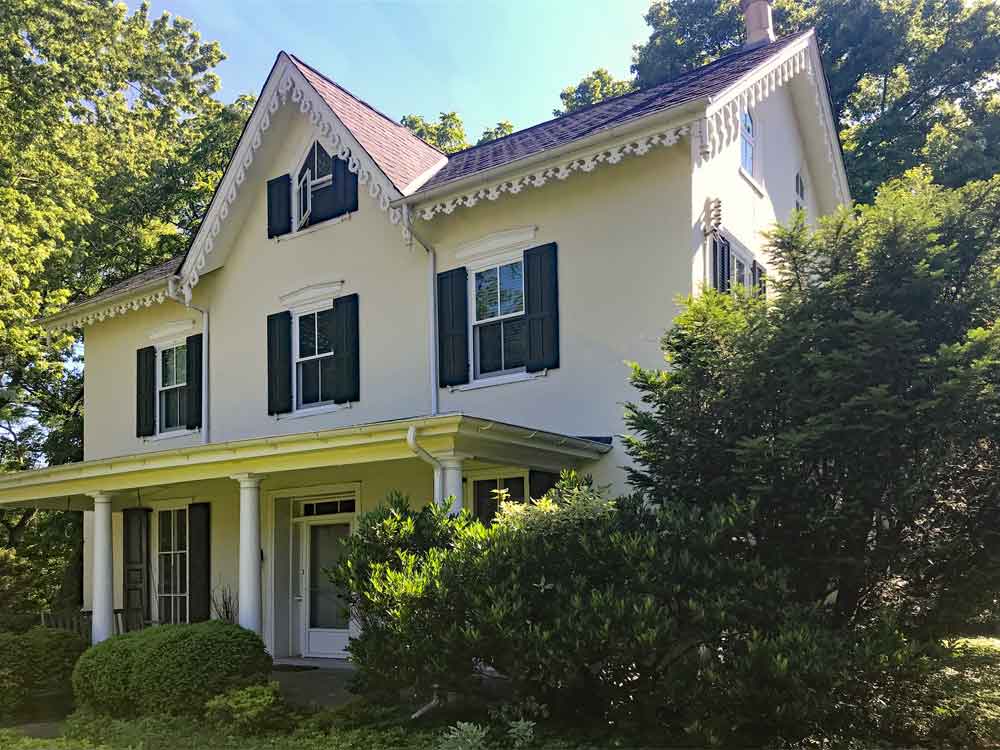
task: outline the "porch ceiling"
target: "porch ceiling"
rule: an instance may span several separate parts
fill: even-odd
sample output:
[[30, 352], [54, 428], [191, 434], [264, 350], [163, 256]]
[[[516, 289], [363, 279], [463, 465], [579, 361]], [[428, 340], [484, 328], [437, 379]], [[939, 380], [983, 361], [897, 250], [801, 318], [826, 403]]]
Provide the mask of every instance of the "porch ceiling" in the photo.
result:
[[449, 414], [374, 423], [300, 434], [210, 444], [75, 463], [0, 476], [0, 505], [15, 506], [85, 509], [91, 508], [90, 494], [231, 477], [236, 474], [286, 471], [415, 458], [406, 441], [408, 428], [415, 426], [421, 447], [438, 457], [457, 457], [484, 462], [554, 470], [599, 458], [612, 448], [605, 443], [459, 414]]

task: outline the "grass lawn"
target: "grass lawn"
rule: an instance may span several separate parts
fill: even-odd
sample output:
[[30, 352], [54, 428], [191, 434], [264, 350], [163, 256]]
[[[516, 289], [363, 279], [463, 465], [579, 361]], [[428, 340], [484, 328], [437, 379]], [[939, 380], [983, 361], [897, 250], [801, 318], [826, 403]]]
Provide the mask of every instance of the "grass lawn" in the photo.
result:
[[[62, 739], [28, 739], [12, 730], [0, 730], [0, 749], [13, 750], [191, 750], [206, 748], [218, 750], [435, 750], [441, 745], [448, 721], [459, 718], [487, 725], [485, 716], [449, 717], [432, 715], [427, 723], [414, 725], [400, 710], [369, 708], [358, 702], [344, 708], [301, 718], [292, 732], [252, 737], [234, 736], [188, 719], [152, 718], [133, 720], [70, 718]], [[884, 736], [875, 744], [856, 743], [853, 747], [915, 746], [961, 748], [1000, 748], [1000, 639], [974, 638], [956, 641], [952, 655], [937, 665], [930, 678], [884, 709]], [[628, 747], [633, 743], [614, 741], [613, 735], [567, 736], [566, 730], [538, 726], [535, 741], [527, 747], [539, 750], [574, 750], [578, 748]], [[502, 727], [491, 727], [484, 747], [497, 749], [513, 747]]]

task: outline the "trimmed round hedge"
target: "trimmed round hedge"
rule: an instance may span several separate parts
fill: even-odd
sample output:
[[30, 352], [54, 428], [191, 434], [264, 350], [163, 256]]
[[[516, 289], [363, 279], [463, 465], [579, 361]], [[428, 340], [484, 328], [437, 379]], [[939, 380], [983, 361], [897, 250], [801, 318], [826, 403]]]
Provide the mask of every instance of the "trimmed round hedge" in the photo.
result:
[[88, 650], [79, 661], [73, 675], [73, 688], [79, 706], [99, 713], [113, 715], [201, 715], [209, 699], [234, 688], [267, 683], [272, 661], [259, 636], [238, 626], [217, 621], [209, 621], [190, 625], [164, 625], [112, 638]]
[[37, 627], [22, 633], [0, 632], [0, 717], [9, 717], [17, 715], [30, 703], [61, 698], [69, 695], [69, 681], [76, 662], [87, 646], [85, 640], [76, 633], [41, 627]]

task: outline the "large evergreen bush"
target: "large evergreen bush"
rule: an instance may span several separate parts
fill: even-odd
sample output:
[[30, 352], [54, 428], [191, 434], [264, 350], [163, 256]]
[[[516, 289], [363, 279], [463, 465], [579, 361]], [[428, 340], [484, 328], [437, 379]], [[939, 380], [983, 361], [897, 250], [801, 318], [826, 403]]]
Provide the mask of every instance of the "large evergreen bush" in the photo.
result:
[[68, 698], [70, 691], [70, 678], [77, 660], [87, 647], [86, 641], [76, 633], [40, 627], [36, 627], [23, 633], [0, 632], [0, 719], [10, 718], [43, 702], [48, 703]]

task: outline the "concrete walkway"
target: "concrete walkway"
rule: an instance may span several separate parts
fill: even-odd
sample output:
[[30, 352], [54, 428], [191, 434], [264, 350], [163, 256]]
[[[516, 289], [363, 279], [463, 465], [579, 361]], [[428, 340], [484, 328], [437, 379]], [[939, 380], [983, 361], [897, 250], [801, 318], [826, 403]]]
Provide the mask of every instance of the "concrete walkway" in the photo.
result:
[[322, 659], [282, 659], [276, 661], [271, 678], [279, 683], [283, 696], [289, 704], [306, 708], [333, 708], [349, 702], [357, 697], [347, 690], [355, 670], [354, 666], [344, 660]]

